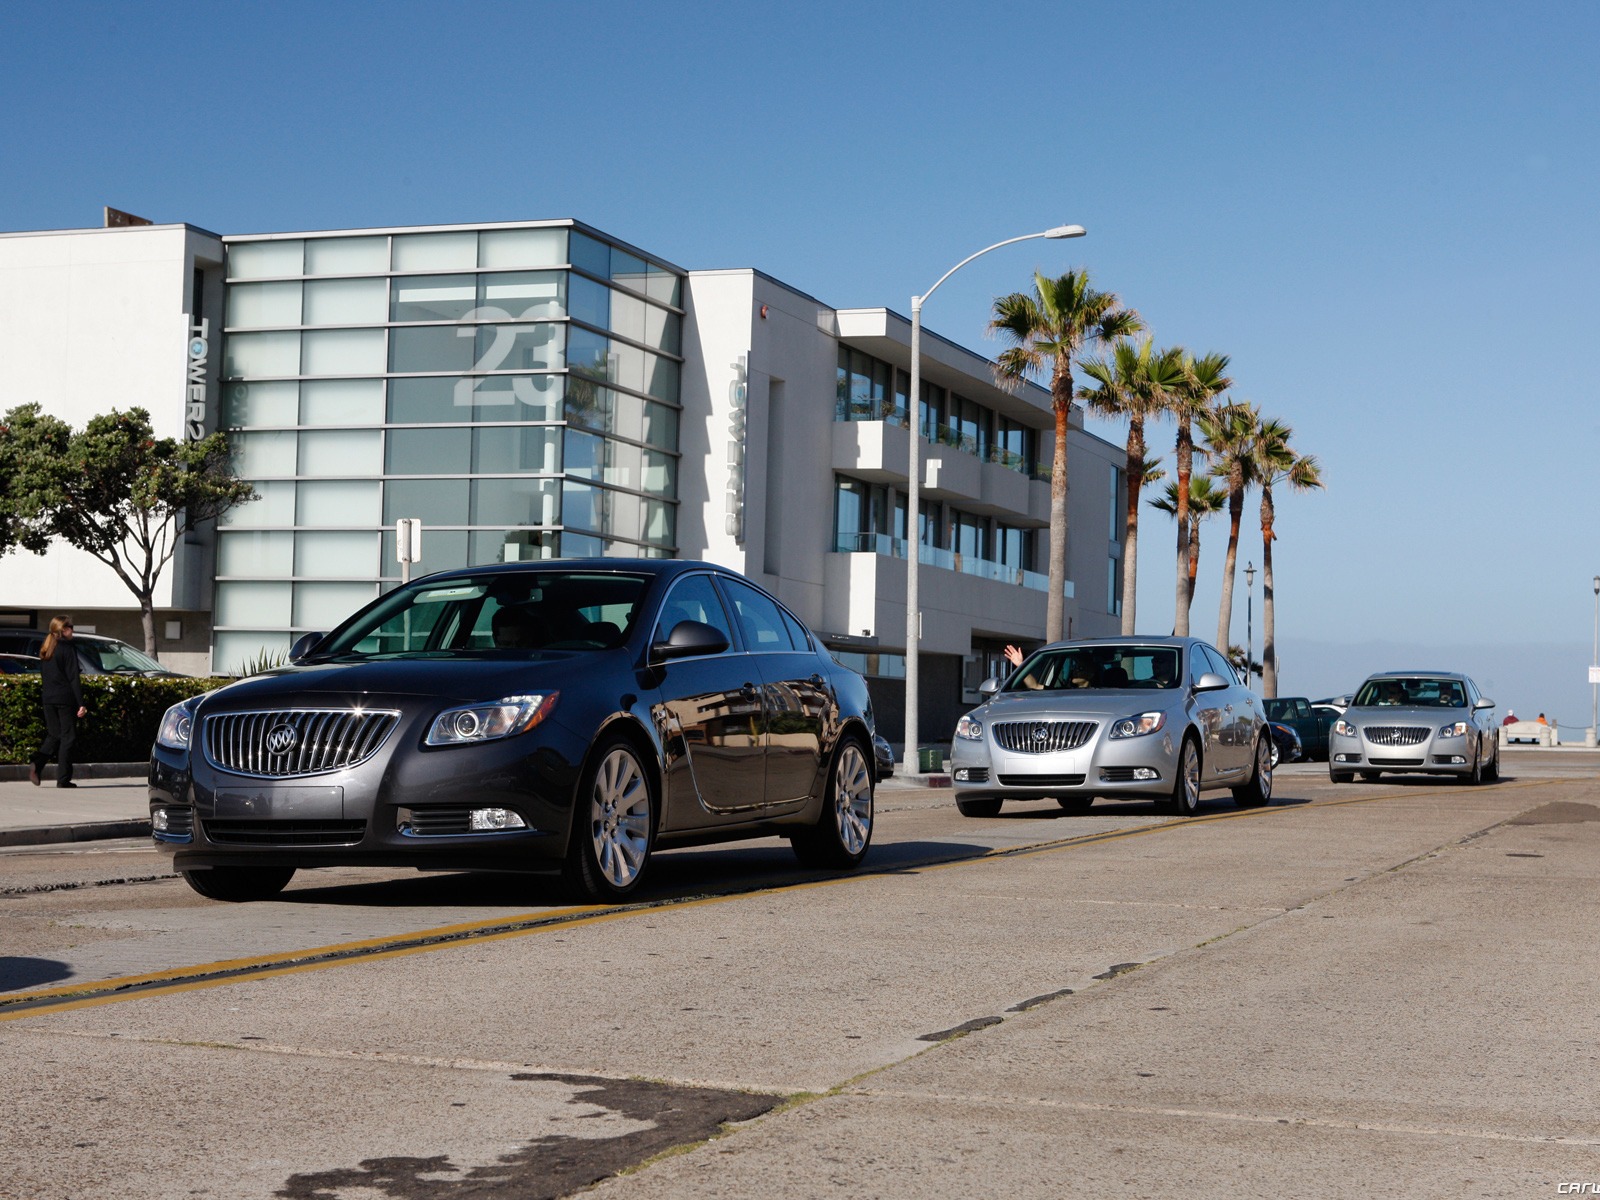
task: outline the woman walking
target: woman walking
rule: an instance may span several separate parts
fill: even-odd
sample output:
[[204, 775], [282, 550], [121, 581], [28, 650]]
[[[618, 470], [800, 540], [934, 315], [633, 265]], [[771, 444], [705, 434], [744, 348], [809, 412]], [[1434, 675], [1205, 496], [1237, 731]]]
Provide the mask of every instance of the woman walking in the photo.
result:
[[72, 788], [77, 786], [72, 780], [74, 746], [77, 720], [86, 715], [80, 677], [80, 665], [73, 642], [73, 625], [70, 617], [58, 616], [51, 620], [48, 634], [41, 648], [43, 690], [42, 699], [47, 735], [32, 761], [29, 777], [31, 784], [40, 785], [42, 772], [52, 756], [58, 759], [57, 787]]

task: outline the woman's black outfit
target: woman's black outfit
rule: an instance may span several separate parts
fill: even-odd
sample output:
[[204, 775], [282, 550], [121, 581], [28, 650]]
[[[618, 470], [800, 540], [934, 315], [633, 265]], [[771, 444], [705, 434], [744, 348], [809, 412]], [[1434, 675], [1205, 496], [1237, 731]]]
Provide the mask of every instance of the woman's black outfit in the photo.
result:
[[78, 711], [84, 707], [80, 666], [76, 651], [68, 639], [58, 639], [51, 658], [42, 661], [43, 694], [42, 699], [47, 735], [33, 759], [33, 781], [37, 784], [39, 775], [53, 755], [58, 759], [57, 787], [72, 787], [73, 757]]

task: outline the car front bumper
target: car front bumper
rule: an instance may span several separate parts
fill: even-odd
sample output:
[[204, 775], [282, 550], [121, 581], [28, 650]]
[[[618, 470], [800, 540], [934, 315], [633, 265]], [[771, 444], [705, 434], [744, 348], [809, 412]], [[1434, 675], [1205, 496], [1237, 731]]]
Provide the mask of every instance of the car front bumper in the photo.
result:
[[1436, 730], [1431, 730], [1419, 741], [1403, 745], [1375, 743], [1363, 729], [1359, 735], [1330, 734], [1328, 763], [1331, 771], [1364, 771], [1409, 772], [1463, 776], [1472, 774], [1474, 759], [1472, 735], [1443, 736]]
[[1170, 795], [1177, 769], [1178, 745], [1169, 728], [1148, 735], [1115, 740], [1108, 738], [1108, 722], [1103, 722], [1080, 748], [1048, 753], [1029, 753], [1006, 750], [995, 741], [992, 731], [986, 727], [982, 741], [954, 738], [950, 766], [954, 791], [960, 799], [995, 798], [1026, 799], [1071, 795], [1142, 798]]

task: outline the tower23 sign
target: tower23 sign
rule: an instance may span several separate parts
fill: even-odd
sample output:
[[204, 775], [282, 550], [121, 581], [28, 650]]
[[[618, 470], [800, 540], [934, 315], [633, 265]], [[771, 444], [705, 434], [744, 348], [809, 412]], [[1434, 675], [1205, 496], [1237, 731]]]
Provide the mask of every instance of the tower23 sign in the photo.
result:
[[207, 392], [209, 369], [209, 320], [203, 317], [196, 320], [191, 316], [187, 349], [187, 392], [185, 434], [187, 441], [200, 441], [206, 436]]

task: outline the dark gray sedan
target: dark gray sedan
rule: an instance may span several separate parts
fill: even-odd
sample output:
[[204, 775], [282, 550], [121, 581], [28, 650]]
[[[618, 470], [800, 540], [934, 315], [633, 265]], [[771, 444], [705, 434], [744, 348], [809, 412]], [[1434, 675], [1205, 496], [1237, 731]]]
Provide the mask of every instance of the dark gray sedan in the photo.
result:
[[846, 870], [862, 862], [872, 837], [876, 773], [874, 720], [864, 679], [836, 662], [797, 618], [764, 591], [732, 571], [698, 562], [605, 559], [471, 568], [429, 576], [385, 595], [327, 635], [309, 635], [296, 644], [290, 665], [178, 704], [166, 713], [152, 755], [149, 790], [154, 838], [197, 892], [216, 899], [245, 900], [274, 895], [301, 868], [360, 865], [559, 872], [575, 896], [617, 899], [635, 891], [655, 848], [748, 837], [785, 836], [804, 864]]
[[987, 680], [980, 690], [989, 701], [960, 720], [951, 748], [951, 772], [959, 811], [968, 816], [994, 816], [1007, 799], [1055, 798], [1065, 810], [1086, 809], [1096, 797], [1156, 799], [1167, 811], [1186, 816], [1196, 812], [1202, 790], [1227, 787], [1242, 807], [1269, 804], [1272, 786], [1272, 741], [1260, 698], [1243, 686], [1219, 651], [1198, 639], [1169, 637], [1069, 641], [1047, 645], [1022, 663], [1008, 681]]
[[1497, 732], [1492, 720], [1494, 701], [1483, 696], [1472, 678], [1456, 672], [1425, 671], [1421, 672], [1386, 672], [1369, 677], [1330, 731], [1329, 750], [1330, 779], [1335, 783], [1350, 782], [1358, 771], [1364, 779], [1377, 780], [1383, 772], [1414, 772], [1451, 775], [1472, 784], [1499, 777]]

